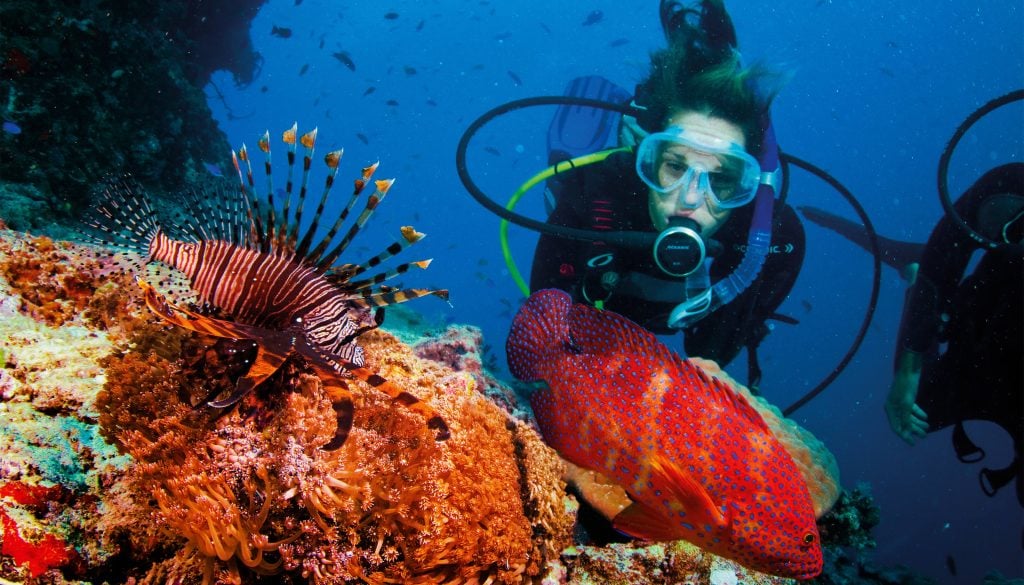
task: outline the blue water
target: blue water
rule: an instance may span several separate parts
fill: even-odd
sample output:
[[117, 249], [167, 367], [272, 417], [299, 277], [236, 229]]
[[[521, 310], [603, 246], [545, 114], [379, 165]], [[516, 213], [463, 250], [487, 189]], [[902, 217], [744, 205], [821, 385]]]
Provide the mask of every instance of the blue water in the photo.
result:
[[[320, 126], [320, 149], [346, 147], [341, 178], [351, 179], [362, 165], [381, 159], [380, 176], [399, 178], [356, 254], [377, 252], [407, 222], [430, 235], [405, 256], [436, 258], [428, 272], [410, 277], [405, 283], [451, 288], [451, 307], [434, 298], [417, 301], [415, 307], [432, 318], [479, 325], [503, 365], [505, 333], [520, 296], [505, 267], [498, 244], [498, 221], [470, 198], [454, 172], [455, 147], [464, 128], [481, 113], [510, 99], [559, 94], [570, 78], [599, 73], [630, 89], [646, 74], [648, 53], [662, 45], [656, 2], [414, 2], [273, 0], [257, 16], [250, 35], [264, 65], [252, 85], [237, 89], [228, 74], [217, 74], [208, 93], [214, 113], [234, 145], [254, 143], [265, 127], [276, 135], [297, 119], [302, 129]], [[781, 148], [828, 170], [864, 204], [880, 234], [923, 242], [941, 213], [934, 185], [938, 158], [957, 125], [978, 106], [1024, 84], [1024, 5], [1018, 0], [962, 1], [792, 0], [774, 3], [730, 2], [745, 61], [761, 59], [795, 74], [774, 105], [774, 118]], [[890, 433], [883, 412], [904, 285], [895, 271], [885, 269], [876, 318], [856, 359], [826, 393], [796, 414], [798, 421], [828, 443], [840, 462], [844, 486], [869, 481], [883, 513], [874, 560], [883, 565], [902, 563], [943, 583], [978, 583], [990, 569], [1021, 578], [1022, 512], [1009, 489], [988, 499], [976, 484], [979, 466], [957, 463], [947, 432], [933, 435], [913, 449]], [[794, 293], [781, 310], [802, 320], [799, 326], [780, 325], [762, 346], [763, 393], [781, 405], [789, 404], [828, 373], [845, 351], [859, 325], [870, 290], [871, 263], [866, 254], [828, 232], [808, 224], [808, 255]], [[502, 202], [545, 161], [544, 141], [551, 108], [517, 112], [484, 129], [470, 146], [469, 167], [482, 187]], [[954, 196], [994, 164], [1023, 159], [1024, 107], [1018, 102], [986, 118], [965, 138], [951, 165], [950, 186]], [[854, 213], [833, 190], [807, 175], [794, 174], [790, 203], [815, 205], [852, 217]], [[989, 452], [986, 464], [998, 468], [1010, 461], [1009, 439], [996, 427], [978, 423], [970, 429]], [[512, 248], [521, 270], [528, 272], [535, 235], [513, 227]], [[518, 206], [525, 213], [543, 217], [538, 193]], [[345, 51], [357, 67], [351, 72], [332, 54]], [[290, 39], [270, 35], [273, 26], [292, 28]], [[600, 23], [581, 25], [595, 9], [604, 13]], [[745, 380], [743, 355], [729, 369]], [[946, 555], [955, 558], [957, 577], [947, 571]]]

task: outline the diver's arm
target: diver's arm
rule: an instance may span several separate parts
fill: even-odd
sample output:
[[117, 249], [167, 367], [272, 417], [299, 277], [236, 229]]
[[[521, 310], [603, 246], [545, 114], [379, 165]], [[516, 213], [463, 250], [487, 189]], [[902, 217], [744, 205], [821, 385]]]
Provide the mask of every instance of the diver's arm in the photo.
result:
[[922, 354], [905, 348], [898, 356], [894, 376], [885, 405], [885, 409], [892, 431], [911, 446], [926, 435], [928, 427], [927, 414], [915, 402], [919, 385], [922, 367]]

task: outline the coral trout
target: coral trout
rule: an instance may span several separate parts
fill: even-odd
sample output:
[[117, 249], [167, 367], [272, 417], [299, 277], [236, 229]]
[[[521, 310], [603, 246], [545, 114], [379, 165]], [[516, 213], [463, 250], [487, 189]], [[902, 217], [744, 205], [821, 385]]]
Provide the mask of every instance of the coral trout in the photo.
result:
[[692, 363], [681, 359], [648, 332], [620, 315], [573, 303], [565, 292], [545, 289], [532, 295], [515, 317], [506, 347], [510, 369], [518, 379], [547, 382], [547, 387], [533, 393], [531, 403], [545, 440], [571, 463], [604, 474], [625, 489], [633, 503], [613, 518], [614, 527], [631, 537], [660, 541], [682, 539], [755, 570], [789, 578], [808, 579], [821, 573], [823, 560], [810, 492], [790, 455], [748, 401]]

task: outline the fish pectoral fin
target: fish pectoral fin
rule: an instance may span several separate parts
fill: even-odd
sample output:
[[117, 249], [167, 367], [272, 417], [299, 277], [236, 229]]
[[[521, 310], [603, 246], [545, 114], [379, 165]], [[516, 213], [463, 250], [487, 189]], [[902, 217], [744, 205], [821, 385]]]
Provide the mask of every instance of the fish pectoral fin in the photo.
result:
[[640, 502], [634, 502], [613, 518], [613, 527], [620, 532], [628, 536], [653, 541], [666, 541], [679, 540], [683, 533], [663, 514]]
[[682, 519], [685, 523], [695, 526], [708, 526], [718, 530], [726, 530], [729, 524], [728, 519], [701, 483], [691, 474], [682, 469], [677, 463], [655, 456], [650, 463], [651, 475], [651, 481], [656, 485], [669, 486], [672, 492], [671, 496], [676, 500], [681, 503], [685, 511], [685, 515]]

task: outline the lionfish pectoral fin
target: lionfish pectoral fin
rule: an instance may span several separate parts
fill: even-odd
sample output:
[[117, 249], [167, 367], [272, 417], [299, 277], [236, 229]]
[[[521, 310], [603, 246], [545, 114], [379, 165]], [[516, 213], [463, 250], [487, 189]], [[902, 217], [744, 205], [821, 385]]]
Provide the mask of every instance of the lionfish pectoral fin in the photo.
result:
[[147, 282], [141, 278], [136, 281], [143, 290], [146, 303], [149, 308], [166, 322], [203, 334], [224, 338], [235, 339], [251, 339], [262, 345], [265, 339], [281, 335], [278, 332], [231, 322], [201, 315], [184, 308], [169, 303], [164, 295], [158, 292]]
[[325, 392], [331, 400], [333, 409], [336, 415], [337, 427], [333, 438], [322, 448], [327, 451], [332, 451], [337, 449], [345, 443], [352, 427], [354, 415], [354, 405], [350, 391], [335, 371], [312, 364], [320, 379]]
[[226, 399], [209, 401], [208, 406], [215, 408], [223, 408], [235, 404], [279, 369], [289, 355], [291, 348], [277, 340], [279, 343], [257, 343], [257, 356], [245, 376], [239, 378], [235, 389]]
[[200, 315], [186, 309], [171, 304], [149, 284], [141, 279], [137, 281], [143, 290], [146, 302], [150, 309], [167, 322], [195, 332], [224, 338], [239, 339], [252, 339], [257, 344], [257, 356], [246, 375], [240, 378], [234, 391], [227, 398], [220, 400], [208, 400], [206, 404], [217, 409], [233, 405], [280, 368], [292, 350], [291, 337], [285, 333], [217, 319]]
[[411, 394], [379, 375], [363, 367], [358, 367], [353, 364], [344, 364], [345, 369], [358, 379], [366, 383], [372, 387], [387, 394], [396, 402], [420, 414], [426, 419], [428, 428], [435, 431], [435, 440], [440, 441], [447, 440], [450, 436], [449, 427], [442, 417], [431, 407]]

